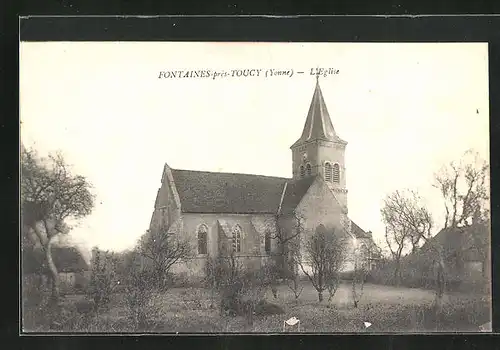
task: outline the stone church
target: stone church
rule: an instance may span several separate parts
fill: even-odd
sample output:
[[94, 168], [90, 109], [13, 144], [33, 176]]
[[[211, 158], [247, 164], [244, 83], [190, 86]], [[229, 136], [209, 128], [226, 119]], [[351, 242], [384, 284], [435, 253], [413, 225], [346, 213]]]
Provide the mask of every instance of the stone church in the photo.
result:
[[297, 218], [301, 218], [301, 226], [305, 236], [314, 232], [319, 225], [337, 232], [345, 232], [349, 239], [349, 256], [343, 270], [352, 270], [354, 258], [361, 259], [372, 269], [380, 251], [374, 243], [370, 232], [365, 232], [348, 217], [348, 192], [346, 185], [345, 150], [348, 143], [338, 136], [333, 126], [319, 84], [317, 80], [302, 134], [292, 146], [292, 178], [286, 178], [244, 174], [198, 171], [174, 169], [165, 164], [150, 224], [150, 230], [160, 230], [168, 234], [178, 235], [191, 240], [196, 254], [188, 263], [179, 264], [175, 270], [198, 276], [203, 276], [207, 258], [225, 254], [230, 249], [251, 267], [259, 268], [278, 248], [273, 229], [292, 235]]

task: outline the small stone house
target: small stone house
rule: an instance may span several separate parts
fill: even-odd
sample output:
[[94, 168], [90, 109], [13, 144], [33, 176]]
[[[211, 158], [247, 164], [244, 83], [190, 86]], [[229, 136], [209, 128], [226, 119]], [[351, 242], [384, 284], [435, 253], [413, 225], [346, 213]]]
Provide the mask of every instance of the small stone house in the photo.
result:
[[[59, 274], [60, 290], [61, 293], [79, 293], [84, 291], [90, 280], [90, 267], [79, 250], [74, 247], [57, 247], [52, 247], [52, 257]], [[40, 279], [40, 284], [47, 286], [49, 272], [45, 262], [45, 257], [44, 252], [37, 248], [30, 251], [23, 252], [23, 276], [33, 279]]]

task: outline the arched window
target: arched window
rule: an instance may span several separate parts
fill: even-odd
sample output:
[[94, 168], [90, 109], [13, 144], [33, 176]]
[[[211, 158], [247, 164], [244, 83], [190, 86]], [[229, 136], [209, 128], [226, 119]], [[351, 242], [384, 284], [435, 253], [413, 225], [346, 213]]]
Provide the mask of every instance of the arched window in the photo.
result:
[[207, 243], [208, 229], [206, 225], [201, 225], [198, 229], [198, 254], [207, 254]]
[[332, 181], [332, 165], [328, 162], [326, 162], [325, 165], [325, 181], [330, 182]]
[[300, 168], [300, 176], [302, 179], [305, 175], [305, 169], [303, 165], [301, 165]]
[[271, 236], [270, 232], [266, 232], [265, 235], [265, 250], [266, 254], [270, 254], [271, 252]]
[[232, 243], [233, 251], [236, 252], [240, 252], [241, 250], [241, 227], [238, 225], [237, 225], [233, 228], [232, 237]]
[[338, 165], [337, 163], [333, 165], [333, 172], [332, 176], [333, 182], [338, 183], [340, 180], [340, 170], [339, 163]]
[[308, 176], [311, 176], [312, 170], [311, 164], [309, 162], [306, 166], [306, 171]]

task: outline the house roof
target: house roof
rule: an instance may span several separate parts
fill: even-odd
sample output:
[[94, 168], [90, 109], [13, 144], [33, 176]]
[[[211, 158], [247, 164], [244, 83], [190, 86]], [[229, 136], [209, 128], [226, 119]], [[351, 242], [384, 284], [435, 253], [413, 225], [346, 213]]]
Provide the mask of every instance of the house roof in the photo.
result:
[[430, 244], [434, 244], [438, 243], [443, 248], [445, 256], [449, 258], [461, 252], [463, 258], [469, 261], [479, 261], [484, 259], [489, 248], [490, 234], [488, 225], [484, 224], [477, 224], [463, 228], [448, 228], [442, 230], [430, 239], [430, 243], [426, 243], [422, 246], [421, 251], [425, 252], [430, 250]]
[[346, 142], [338, 137], [331, 121], [323, 96], [319, 83], [319, 80], [317, 80], [315, 89], [301, 137], [292, 145], [292, 147], [305, 142], [316, 140], [324, 140], [343, 143], [346, 144]]
[[182, 212], [211, 213], [276, 213], [280, 203], [284, 184], [291, 179], [258, 175], [212, 172], [171, 169], [175, 185], [180, 199]]
[[[89, 266], [78, 249], [74, 247], [52, 247], [52, 257], [58, 272], [79, 272], [89, 270]], [[48, 269], [43, 251], [39, 249], [34, 249], [32, 250], [23, 251], [23, 272], [28, 273], [43, 272]]]

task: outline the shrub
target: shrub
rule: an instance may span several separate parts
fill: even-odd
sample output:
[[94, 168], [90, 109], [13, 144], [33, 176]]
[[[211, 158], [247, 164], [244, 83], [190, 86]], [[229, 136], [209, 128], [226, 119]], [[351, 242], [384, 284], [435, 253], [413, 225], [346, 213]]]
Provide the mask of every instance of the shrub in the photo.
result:
[[257, 270], [247, 269], [241, 262], [237, 256], [231, 255], [226, 257], [220, 257], [210, 260], [207, 264], [207, 277], [206, 282], [215, 290], [219, 291], [220, 301], [220, 313], [234, 316], [238, 315], [245, 316], [249, 324], [252, 325], [256, 306], [260, 300], [262, 300], [265, 293], [265, 289], [270, 285], [273, 277], [268, 274], [269, 270], [265, 268]]
[[95, 309], [95, 306], [93, 301], [89, 300], [80, 300], [75, 303], [75, 306], [76, 310], [78, 313], [83, 315], [92, 313]]
[[56, 318], [57, 314], [55, 311], [58, 311], [49, 303], [50, 295], [50, 290], [48, 290], [43, 282], [43, 275], [39, 274], [24, 275], [22, 281], [22, 327], [24, 331], [47, 331], [51, 329], [52, 323]]
[[278, 291], [277, 287], [280, 282], [280, 277], [282, 273], [276, 261], [267, 261], [261, 268], [262, 278], [262, 282], [264, 286], [269, 286], [271, 289], [274, 298], [277, 299], [278, 297]]
[[94, 311], [99, 312], [101, 308], [106, 308], [109, 303], [118, 283], [115, 271], [115, 264], [108, 252], [102, 253], [95, 250], [95, 255], [92, 262], [92, 268], [90, 280], [87, 290], [87, 295], [89, 299], [93, 301]]
[[160, 310], [159, 306], [155, 299], [154, 291], [151, 287], [154, 283], [156, 276], [150, 271], [131, 268], [129, 273], [129, 277], [126, 284], [126, 295], [125, 299], [126, 303], [128, 317], [131, 327], [134, 331], [149, 330], [155, 326]]
[[283, 308], [278, 305], [270, 303], [264, 300], [260, 300], [260, 302], [256, 305], [255, 310], [255, 314], [261, 316], [279, 314], [284, 314], [285, 312]]
[[43, 283], [43, 279], [41, 275], [35, 274], [32, 274], [23, 276], [22, 283], [22, 292], [23, 304], [25, 307], [32, 306], [36, 306], [40, 304], [45, 297], [46, 293]]
[[184, 287], [188, 287], [193, 284], [191, 282], [190, 280], [189, 280], [187, 272], [183, 272], [179, 273], [174, 276], [173, 275], [170, 277], [171, 283], [174, 287], [178, 287], [180, 288]]

